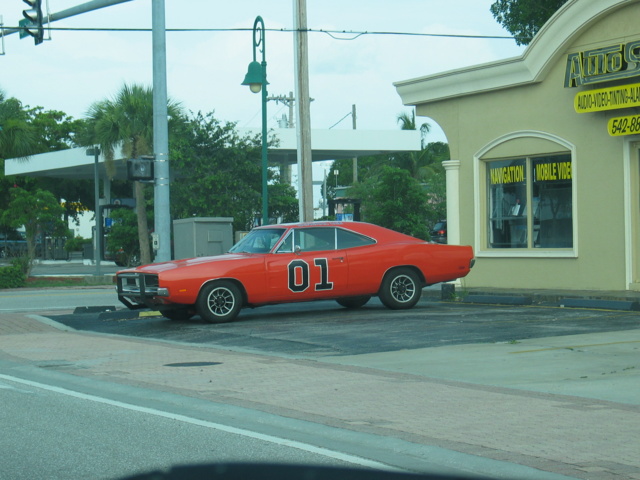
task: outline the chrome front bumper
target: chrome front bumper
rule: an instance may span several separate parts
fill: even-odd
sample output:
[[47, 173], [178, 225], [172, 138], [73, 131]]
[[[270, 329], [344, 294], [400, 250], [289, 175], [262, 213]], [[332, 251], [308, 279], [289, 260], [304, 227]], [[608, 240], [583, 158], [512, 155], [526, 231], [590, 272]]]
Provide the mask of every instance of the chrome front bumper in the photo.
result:
[[116, 280], [116, 290], [120, 301], [130, 309], [138, 309], [147, 307], [152, 308], [163, 302], [159, 298], [170, 296], [167, 288], [159, 287], [158, 275], [136, 272], [118, 273]]

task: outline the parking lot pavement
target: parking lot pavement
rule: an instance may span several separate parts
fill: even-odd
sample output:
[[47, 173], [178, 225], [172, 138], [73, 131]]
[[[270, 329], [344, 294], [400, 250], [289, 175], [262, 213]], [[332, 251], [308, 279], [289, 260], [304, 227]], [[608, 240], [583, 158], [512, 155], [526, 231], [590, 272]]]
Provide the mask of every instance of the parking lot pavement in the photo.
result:
[[[594, 334], [489, 346], [467, 345], [422, 351], [400, 352], [318, 361], [228, 351], [207, 347], [59, 330], [43, 324], [33, 315], [0, 315], [0, 357], [80, 376], [145, 387], [253, 409], [288, 417], [384, 436], [536, 468], [576, 478], [601, 479], [617, 478], [640, 479], [640, 458], [637, 454], [640, 409], [637, 403], [624, 398], [614, 401], [601, 400], [601, 392], [615, 387], [611, 380], [630, 382], [619, 387], [638, 399], [629, 384], [638, 382], [638, 348], [640, 340], [637, 331], [620, 332], [620, 336]], [[549, 384], [583, 384], [582, 396], [550, 393], [540, 386], [543, 380]], [[614, 358], [625, 358], [618, 366], [609, 367]]]
[[516, 340], [509, 342], [460, 345], [324, 358], [325, 362], [365, 367], [483, 385], [596, 399], [640, 406], [640, 329]]

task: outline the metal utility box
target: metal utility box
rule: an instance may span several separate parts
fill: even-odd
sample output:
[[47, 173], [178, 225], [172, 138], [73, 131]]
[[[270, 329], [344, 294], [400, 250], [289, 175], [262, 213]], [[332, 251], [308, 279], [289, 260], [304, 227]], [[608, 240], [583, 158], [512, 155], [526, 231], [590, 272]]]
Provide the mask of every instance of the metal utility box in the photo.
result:
[[233, 240], [232, 217], [194, 217], [173, 221], [174, 235], [174, 258], [179, 259], [206, 256], [220, 255], [227, 252], [233, 246]]

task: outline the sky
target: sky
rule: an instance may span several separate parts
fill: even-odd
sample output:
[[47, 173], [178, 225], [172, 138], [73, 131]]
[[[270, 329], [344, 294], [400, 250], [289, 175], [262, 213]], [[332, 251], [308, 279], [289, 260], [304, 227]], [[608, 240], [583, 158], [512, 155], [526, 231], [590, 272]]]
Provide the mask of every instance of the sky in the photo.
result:
[[[355, 104], [357, 129], [394, 130], [399, 128], [396, 116], [413, 110], [403, 105], [392, 83], [463, 67], [521, 55], [524, 50], [511, 39], [455, 38], [459, 36], [510, 37], [493, 18], [489, 9], [494, 0], [307, 0], [307, 27], [317, 32], [308, 33], [311, 110], [311, 129], [353, 129], [351, 110]], [[218, 120], [236, 122], [239, 128], [261, 127], [261, 98], [241, 84], [253, 55], [252, 29], [256, 16], [262, 16], [267, 30], [265, 37], [269, 96], [286, 96], [295, 90], [293, 28], [293, 0], [165, 0], [166, 29], [220, 29], [224, 31], [166, 32], [168, 96], [189, 112], [213, 112]], [[152, 86], [152, 32], [94, 31], [53, 31], [50, 39], [35, 47], [32, 38], [19, 39], [17, 33], [6, 37], [0, 58], [0, 90], [29, 106], [62, 111], [75, 118], [84, 118], [92, 103], [114, 97], [124, 83]], [[124, 29], [129, 28], [152, 28], [152, 0], [131, 0], [123, 3], [52, 23], [51, 27]], [[17, 0], [0, 0], [0, 14], [5, 27], [16, 27], [27, 4]], [[290, 111], [286, 105], [271, 100], [268, 104], [268, 128], [277, 128], [279, 120]], [[41, 0], [51, 14], [85, 3], [81, 0]], [[417, 124], [428, 123], [432, 126], [426, 142], [447, 141], [443, 131], [430, 118], [418, 117]], [[321, 181], [331, 162], [314, 163], [313, 179]], [[389, 32], [431, 34], [430, 36], [358, 34], [354, 32]], [[314, 187], [314, 206], [320, 199], [320, 188]], [[330, 35], [319, 30], [345, 32]]]
[[[492, 0], [307, 0], [308, 28], [315, 30], [335, 30], [345, 34], [309, 33], [309, 78], [311, 103], [311, 125], [313, 129], [352, 128], [351, 109], [356, 104], [357, 129], [398, 129], [397, 115], [412, 109], [403, 105], [392, 83], [457, 68], [520, 55], [523, 51], [512, 39], [487, 39], [426, 36], [355, 34], [348, 32], [398, 32], [461, 35], [510, 36], [493, 18], [489, 10]], [[249, 29], [244, 31], [167, 32], [167, 82], [169, 96], [189, 111], [213, 112], [219, 120], [237, 122], [239, 127], [260, 127], [261, 98], [241, 84], [253, 54], [252, 26], [257, 15], [262, 16], [267, 29], [265, 41], [270, 96], [288, 95], [294, 89], [293, 34], [289, 31], [293, 26], [293, 0], [165, 0], [166, 27], [180, 29]], [[49, 39], [37, 47], [31, 38], [19, 39], [16, 33], [4, 38], [4, 55], [0, 56], [0, 90], [30, 106], [62, 111], [76, 118], [83, 118], [93, 102], [113, 97], [124, 83], [152, 84], [151, 32], [83, 31], [54, 31]], [[131, 1], [55, 22], [52, 27], [151, 28], [151, 0]], [[0, 0], [0, 13], [6, 27], [15, 27], [26, 4], [18, 0]], [[271, 101], [268, 105], [268, 128], [276, 128], [278, 119], [289, 113], [287, 106]], [[83, 3], [79, 0], [42, 0], [52, 14]], [[438, 127], [429, 118], [417, 118], [418, 124], [429, 122], [433, 131], [426, 141], [447, 141]]]

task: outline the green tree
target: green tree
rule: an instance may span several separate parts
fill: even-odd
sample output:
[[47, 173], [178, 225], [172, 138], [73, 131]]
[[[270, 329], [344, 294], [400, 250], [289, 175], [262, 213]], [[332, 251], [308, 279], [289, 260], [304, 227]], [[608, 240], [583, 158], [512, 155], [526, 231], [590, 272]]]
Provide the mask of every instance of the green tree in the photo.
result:
[[44, 178], [14, 177], [7, 179], [4, 175], [4, 158], [22, 158], [24, 162], [29, 162], [29, 155], [66, 149], [75, 146], [75, 132], [81, 129], [83, 122], [72, 118], [63, 112], [54, 110], [45, 110], [41, 107], [32, 108], [23, 105], [19, 100], [6, 97], [0, 90], [0, 211], [6, 209], [10, 199], [9, 195], [10, 187], [17, 185], [28, 190], [39, 188], [51, 191], [61, 200], [65, 200], [65, 218], [78, 218], [78, 212], [86, 207], [93, 208], [93, 195], [92, 182], [85, 180], [74, 180], [54, 178]]
[[[421, 150], [416, 152], [396, 153], [391, 158], [391, 164], [400, 168], [407, 170], [413, 178], [423, 182], [439, 170], [443, 168], [440, 163], [443, 159], [432, 155], [432, 150], [428, 149], [426, 143], [426, 136], [430, 129], [429, 123], [424, 123], [420, 126], [421, 138]], [[397, 121], [400, 125], [402, 130], [416, 130], [415, 111], [412, 114], [402, 113], [397, 116]]]
[[26, 157], [34, 153], [36, 147], [37, 141], [34, 129], [29, 122], [29, 115], [20, 101], [14, 98], [7, 98], [5, 94], [0, 89], [0, 159]]
[[444, 168], [442, 162], [450, 159], [450, 153], [448, 144], [441, 142], [432, 142], [428, 144], [424, 150], [426, 168], [423, 180], [427, 192], [429, 209], [429, 224], [432, 226], [440, 220], [446, 219], [446, 173]]
[[[113, 177], [114, 172], [112, 167], [116, 150], [119, 146], [125, 158], [136, 158], [140, 156], [153, 154], [153, 93], [151, 88], [138, 85], [129, 85], [125, 84], [113, 99], [102, 100], [93, 104], [90, 108], [88, 114], [88, 129], [82, 134], [81, 143], [87, 146], [97, 144], [105, 155], [107, 172]], [[136, 201], [136, 209], [138, 229], [138, 240], [140, 248], [140, 259], [142, 263], [151, 263], [151, 250], [149, 244], [149, 230], [146, 209], [145, 189], [144, 183], [136, 181], [134, 185], [134, 197]], [[177, 103], [169, 100], [168, 111], [171, 123], [182, 118], [181, 109]]]
[[13, 228], [24, 226], [27, 244], [27, 252], [29, 263], [28, 267], [29, 271], [36, 254], [36, 242], [38, 234], [54, 236], [63, 236], [67, 234], [67, 229], [62, 217], [64, 210], [54, 195], [50, 192], [38, 189], [33, 192], [17, 187], [11, 189], [11, 200], [7, 209], [3, 212], [0, 218], [0, 223]]
[[490, 10], [495, 19], [508, 31], [514, 36], [518, 45], [528, 45], [535, 35], [546, 22], [567, 0], [497, 0], [491, 5]]
[[295, 222], [299, 220], [299, 204], [294, 187], [287, 183], [282, 182], [279, 177], [268, 186], [268, 193], [269, 213], [271, 217], [280, 218], [284, 223]]
[[429, 215], [428, 198], [424, 189], [416, 179], [412, 178], [408, 171], [397, 167], [383, 166], [377, 177], [373, 177], [354, 187], [355, 193], [362, 201], [363, 220], [413, 236], [427, 240], [429, 239], [429, 232], [427, 225]]
[[[446, 218], [446, 177], [442, 161], [450, 159], [448, 144], [441, 142], [426, 143], [426, 135], [429, 131], [429, 123], [424, 123], [420, 128], [422, 140], [422, 147], [420, 151], [358, 158], [358, 177], [361, 184], [349, 192], [349, 196], [360, 199], [364, 218], [371, 219], [371, 210], [377, 208], [378, 203], [370, 204], [372, 197], [368, 194], [367, 189], [378, 184], [385, 167], [397, 168], [407, 172], [411, 178], [419, 183], [425, 196], [426, 207], [427, 211], [422, 221], [431, 226], [440, 220]], [[340, 185], [353, 185], [353, 179], [351, 159], [334, 161], [329, 177], [329, 196], [332, 196], [334, 188], [333, 179], [333, 172], [338, 170], [337, 180]], [[416, 118], [413, 112], [411, 114], [403, 113], [397, 116], [397, 120], [402, 130], [416, 130]], [[405, 212], [398, 215], [406, 215]]]
[[[172, 211], [175, 219], [196, 216], [211, 216], [234, 217], [234, 230], [249, 230], [261, 210], [261, 174], [260, 137], [243, 137], [238, 134], [235, 124], [230, 122], [223, 123], [215, 118], [213, 112], [205, 114], [199, 112], [185, 122], [176, 137], [171, 154], [173, 171], [177, 179], [172, 189]], [[276, 173], [269, 168], [269, 217], [283, 217], [287, 222], [298, 218], [298, 203], [293, 189], [280, 181]]]
[[131, 266], [138, 263], [140, 252], [140, 247], [137, 236], [137, 215], [133, 210], [126, 208], [120, 208], [113, 211], [111, 215], [113, 223], [107, 234], [107, 241], [105, 255], [114, 260], [119, 266]]
[[[12, 188], [17, 182], [24, 184], [21, 180], [13, 178], [6, 178], [4, 174], [4, 160], [8, 158], [23, 158], [27, 160], [28, 155], [33, 154], [36, 146], [36, 136], [33, 128], [29, 122], [29, 115], [19, 100], [7, 97], [0, 89], [0, 216], [6, 210], [11, 199], [10, 193]], [[6, 225], [0, 225], [0, 233], [9, 234], [15, 229]]]
[[[75, 138], [76, 132], [82, 131], [85, 126], [86, 122], [82, 120], [77, 120], [61, 111], [53, 110], [45, 110], [41, 107], [27, 109], [29, 117], [29, 122], [35, 132], [36, 142], [33, 153], [40, 153], [64, 150], [76, 146]], [[42, 177], [37, 180], [38, 186], [52, 192], [60, 201], [64, 200], [62, 205], [65, 209], [65, 220], [71, 218], [78, 222], [79, 213], [84, 210], [94, 210], [94, 189], [92, 180], [72, 179], [64, 179], [48, 177]]]
[[55, 110], [45, 110], [41, 107], [36, 107], [26, 110], [29, 117], [29, 123], [32, 127], [35, 135], [35, 143], [34, 152], [39, 153], [63, 150], [75, 146], [75, 133], [81, 129], [84, 123], [84, 120], [77, 120], [61, 111]]

